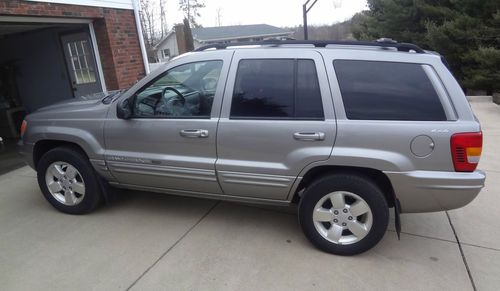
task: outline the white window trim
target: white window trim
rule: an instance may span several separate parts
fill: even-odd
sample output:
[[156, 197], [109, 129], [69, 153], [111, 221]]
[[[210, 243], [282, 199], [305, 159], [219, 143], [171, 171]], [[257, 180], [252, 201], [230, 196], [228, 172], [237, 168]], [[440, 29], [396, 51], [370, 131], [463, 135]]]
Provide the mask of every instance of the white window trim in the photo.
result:
[[75, 18], [70, 18], [48, 17], [41, 17], [19, 16], [0, 16], [0, 22], [27, 22], [32, 23], [30, 22], [39, 23], [65, 23], [72, 24], [79, 23], [83, 24], [88, 23], [92, 23], [93, 19]]
[[93, 23], [91, 22], [88, 24], [89, 28], [92, 45], [94, 51], [95, 59], [100, 80], [102, 89], [105, 95], [109, 94], [108, 93], [107, 88], [105, 82], [104, 73], [102, 67], [100, 56], [99, 52], [96, 38]]
[[141, 51], [143, 60], [143, 63], [146, 75], [150, 74], [150, 69], [145, 45], [143, 36], [142, 27], [140, 20], [139, 12], [140, 6], [138, 2], [140, 0], [132, 0], [133, 4], [134, 15], [136, 23], [136, 27], [140, 46]]

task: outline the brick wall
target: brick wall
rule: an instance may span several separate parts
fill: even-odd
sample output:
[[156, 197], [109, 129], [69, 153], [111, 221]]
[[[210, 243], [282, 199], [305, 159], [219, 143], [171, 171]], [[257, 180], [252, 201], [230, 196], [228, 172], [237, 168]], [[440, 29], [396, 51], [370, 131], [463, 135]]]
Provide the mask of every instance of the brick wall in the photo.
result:
[[130, 86], [145, 75], [145, 73], [135, 21], [133, 10], [117, 9], [84, 6], [25, 1], [19, 0], [0, 0], [0, 15], [35, 16], [76, 18], [90, 18], [94, 20], [93, 22], [102, 65], [107, 88], [110, 90], [126, 88]]
[[101, 61], [109, 62], [106, 58], [113, 57], [112, 65], [116, 73], [118, 86], [120, 88], [128, 87], [134, 83], [145, 75], [144, 66], [136, 27], [134, 14], [132, 10], [112, 9], [105, 8], [103, 11], [107, 36], [111, 50], [111, 55], [107, 52], [101, 55]]

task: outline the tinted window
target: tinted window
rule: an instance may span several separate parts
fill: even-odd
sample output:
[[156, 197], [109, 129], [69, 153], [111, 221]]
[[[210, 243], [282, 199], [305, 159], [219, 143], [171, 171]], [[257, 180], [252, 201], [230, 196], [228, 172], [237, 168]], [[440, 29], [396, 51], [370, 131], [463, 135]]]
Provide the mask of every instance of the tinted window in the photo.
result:
[[379, 120], [411, 120], [434, 121], [446, 120], [446, 116], [437, 94], [421, 65], [417, 64], [388, 62], [336, 60], [334, 65], [341, 91], [346, 113], [348, 119]]
[[173, 68], [159, 76], [151, 83], [140, 90], [136, 95], [134, 102], [134, 113], [135, 117], [180, 117], [209, 118], [216, 89], [222, 66], [222, 61], [207, 61], [186, 64]]
[[255, 59], [251, 60], [243, 60], [239, 62], [231, 108], [231, 118], [280, 118], [323, 119], [323, 113], [318, 81], [315, 66], [313, 60], [273, 59]]
[[295, 109], [296, 107], [295, 117], [302, 118], [323, 118], [323, 110], [320, 89], [315, 64], [313, 60], [297, 60], [297, 77], [296, 98]]

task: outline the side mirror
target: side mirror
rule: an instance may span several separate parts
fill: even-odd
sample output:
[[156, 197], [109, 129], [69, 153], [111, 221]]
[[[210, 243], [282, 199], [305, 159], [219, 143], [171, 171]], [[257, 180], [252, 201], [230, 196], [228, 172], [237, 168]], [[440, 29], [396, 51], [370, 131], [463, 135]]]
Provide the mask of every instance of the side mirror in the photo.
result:
[[117, 117], [121, 119], [127, 119], [131, 118], [132, 114], [131, 104], [130, 103], [129, 99], [125, 99], [118, 102], [117, 107]]

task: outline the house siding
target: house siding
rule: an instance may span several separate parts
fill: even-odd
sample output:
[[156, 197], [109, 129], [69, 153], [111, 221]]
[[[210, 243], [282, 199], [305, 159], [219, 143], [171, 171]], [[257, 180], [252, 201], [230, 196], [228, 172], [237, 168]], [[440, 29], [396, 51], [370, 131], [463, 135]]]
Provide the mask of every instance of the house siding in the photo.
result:
[[171, 50], [170, 51], [170, 58], [177, 56], [179, 53], [176, 35], [177, 34], [173, 33], [169, 35], [165, 41], [161, 43], [161, 45], [157, 47], [156, 52], [157, 50], [157, 58], [159, 62], [163, 62], [168, 61], [168, 59], [164, 59], [162, 55], [162, 50], [167, 49]]
[[92, 19], [94, 28], [106, 85], [109, 90], [120, 89], [126, 88], [132, 85], [139, 79], [145, 75], [145, 72], [133, 10], [61, 4], [14, 0], [0, 1], [0, 15], [19, 16], [81, 18]]

